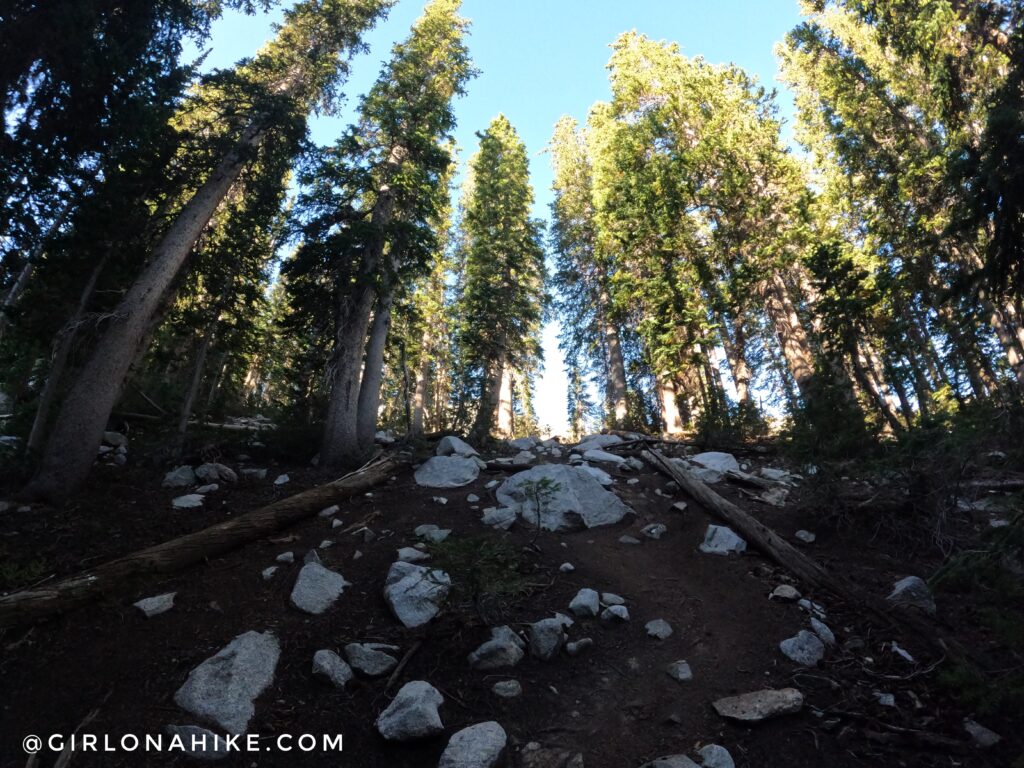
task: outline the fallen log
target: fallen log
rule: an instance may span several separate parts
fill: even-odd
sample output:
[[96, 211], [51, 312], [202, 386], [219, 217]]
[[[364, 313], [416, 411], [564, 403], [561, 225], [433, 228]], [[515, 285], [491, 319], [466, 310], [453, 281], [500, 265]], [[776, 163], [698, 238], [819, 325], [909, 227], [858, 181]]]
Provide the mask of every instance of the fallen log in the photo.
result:
[[904, 626], [941, 653], [956, 653], [962, 656], [964, 651], [954, 639], [942, 636], [937, 627], [898, 610], [882, 600], [865, 592], [843, 577], [830, 573], [767, 526], [712, 490], [693, 473], [674, 463], [654, 448], [648, 448], [641, 453], [645, 461], [671, 478], [695, 500], [738, 532], [755, 548], [786, 569], [812, 586], [829, 591], [867, 612], [888, 626]]
[[316, 514], [325, 507], [364, 492], [387, 480], [403, 462], [393, 457], [382, 457], [337, 480], [308, 490], [232, 519], [122, 557], [47, 586], [20, 591], [0, 598], [0, 628], [30, 623], [58, 615], [96, 600], [123, 591], [132, 580], [147, 574], [177, 572], [206, 559], [217, 556], [278, 531]]

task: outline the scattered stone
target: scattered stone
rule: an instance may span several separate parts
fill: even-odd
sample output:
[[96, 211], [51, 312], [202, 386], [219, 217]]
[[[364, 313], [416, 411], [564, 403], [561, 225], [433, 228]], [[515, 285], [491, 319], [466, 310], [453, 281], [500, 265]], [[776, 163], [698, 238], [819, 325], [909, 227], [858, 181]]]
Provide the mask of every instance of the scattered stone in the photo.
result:
[[725, 474], [731, 471], [740, 472], [741, 468], [735, 457], [731, 454], [723, 452], [712, 451], [698, 454], [690, 458], [692, 462], [700, 466], [720, 473]]
[[315, 547], [307, 552], [303, 559], [304, 564], [312, 563], [321, 564], [323, 563]]
[[349, 584], [341, 574], [330, 570], [318, 563], [311, 562], [304, 565], [300, 571], [290, 597], [292, 605], [305, 612], [316, 615], [321, 614], [331, 607]]
[[800, 598], [798, 601], [798, 606], [803, 610], [814, 615], [820, 619], [824, 620], [826, 616], [825, 610], [823, 606], [806, 598]]
[[451, 533], [451, 529], [440, 529], [437, 525], [431, 524], [425, 524], [417, 527], [414, 531], [414, 535], [427, 540], [433, 543], [440, 543], [446, 540]]
[[918, 608], [929, 615], [934, 615], [936, 611], [936, 606], [930, 589], [925, 581], [916, 576], [908, 576], [895, 583], [892, 592], [886, 599], [890, 602], [902, 606]]
[[344, 525], [343, 521], [338, 519], [333, 519], [331, 525], [332, 529], [335, 529], [343, 526]]
[[320, 543], [318, 547], [320, 549], [328, 549], [336, 545], [336, 541], [328, 539], [323, 539]]
[[582, 454], [589, 450], [599, 450], [623, 442], [622, 438], [616, 435], [606, 434], [598, 434], [597, 435], [585, 436], [574, 448]]
[[816, 539], [816, 535], [810, 531], [802, 530], [798, 530], [794, 535], [796, 539], [806, 544], [812, 544]]
[[747, 546], [745, 541], [727, 526], [708, 525], [704, 541], [699, 548], [702, 552], [719, 555], [728, 555], [732, 553], [740, 554], [746, 550]]
[[740, 695], [723, 698], [713, 702], [713, 707], [721, 717], [744, 722], [758, 722], [774, 717], [799, 712], [803, 705], [803, 695], [799, 690], [792, 688], [766, 689]]
[[590, 617], [596, 617], [600, 610], [600, 597], [597, 591], [589, 588], [583, 588], [578, 592], [569, 605], [569, 609], [575, 616], [583, 618]]
[[495, 479], [488, 482], [484, 487], [489, 490], [497, 487], [500, 483], [500, 481]]
[[525, 642], [508, 626], [491, 628], [491, 639], [480, 646], [468, 656], [468, 662], [473, 669], [489, 670], [516, 666], [524, 656]]
[[776, 486], [761, 493], [757, 498], [761, 501], [776, 507], [780, 507], [784, 506], [789, 494], [789, 489], [780, 486]]
[[720, 745], [714, 744], [710, 744], [701, 748], [698, 752], [702, 759], [702, 768], [735, 768], [735, 763], [728, 750]]
[[815, 634], [806, 630], [801, 630], [797, 635], [781, 642], [779, 646], [783, 654], [793, 661], [804, 666], [811, 667], [816, 666], [823, 657], [825, 649], [822, 640]]
[[215, 492], [219, 490], [219, 485], [215, 483], [204, 485], [195, 489], [195, 493], [199, 495], [204, 495]]
[[363, 553], [361, 551], [357, 550], [353, 553], [352, 560], [357, 560], [363, 557]]
[[192, 725], [167, 725], [163, 731], [173, 739], [179, 740], [182, 746], [182, 753], [198, 760], [209, 761], [217, 761], [225, 758], [230, 754], [225, 737], [217, 734], [207, 729]]
[[438, 456], [457, 456], [466, 458], [478, 455], [478, 452], [467, 443], [458, 437], [454, 436], [446, 436], [439, 441], [435, 453]]
[[424, 625], [436, 616], [448, 594], [451, 586], [450, 576], [443, 571], [405, 562], [397, 562], [392, 564], [387, 576], [384, 591], [384, 597], [396, 618], [406, 627], [413, 628]]
[[525, 520], [535, 525], [538, 521], [537, 489], [546, 486], [550, 492], [541, 498], [540, 527], [552, 531], [570, 530], [583, 526], [588, 528], [616, 524], [633, 511], [614, 494], [607, 490], [589, 473], [581, 468], [559, 464], [544, 464], [515, 475], [497, 489], [497, 500], [504, 506], [518, 509]]
[[497, 722], [489, 721], [465, 728], [457, 732], [452, 736], [439, 761], [438, 768], [493, 768], [498, 762], [505, 749], [507, 738], [505, 731]]
[[542, 620], [531, 624], [529, 646], [531, 655], [543, 661], [548, 661], [555, 657], [566, 640], [563, 620], [557, 617]]
[[376, 720], [376, 727], [384, 738], [391, 741], [406, 741], [419, 739], [434, 735], [444, 730], [438, 709], [444, 700], [442, 696], [435, 688], [425, 681], [413, 681], [403, 685], [391, 703]]
[[831, 646], [836, 644], [836, 639], [834, 634], [830, 628], [817, 618], [812, 616], [810, 620], [811, 627], [815, 633], [826, 646]]
[[640, 545], [642, 542], [638, 539], [630, 535], [623, 535], [619, 537], [618, 542], [623, 544], [632, 545]]
[[269, 581], [279, 568], [276, 566], [271, 566], [264, 569], [261, 573], [261, 575], [264, 581]]
[[688, 506], [686, 502], [677, 502], [672, 505], [671, 509], [676, 512], [683, 513], [687, 510]]
[[166, 473], [162, 482], [162, 487], [169, 488], [183, 488], [196, 484], [196, 475], [192, 467], [187, 465], [182, 465]]
[[670, 663], [665, 670], [670, 677], [679, 682], [687, 682], [692, 680], [693, 676], [691, 668], [688, 662], [681, 660]]
[[196, 468], [195, 474], [198, 479], [211, 483], [220, 481], [231, 482], [236, 482], [238, 478], [237, 474], [230, 468], [223, 464], [217, 463], [205, 463]]
[[398, 660], [386, 651], [396, 652], [400, 649], [396, 646], [377, 643], [351, 643], [345, 646], [345, 654], [350, 665], [356, 670], [370, 677], [379, 677], [392, 671], [398, 665]]
[[570, 573], [575, 571], [575, 566], [568, 562], [564, 562], [559, 568], [559, 571], [563, 573]]
[[963, 722], [964, 728], [978, 746], [985, 749], [993, 747], [1002, 740], [1001, 736], [971, 719], [965, 718]]
[[615, 593], [603, 592], [601, 595], [601, 603], [607, 606], [624, 605], [625, 603], [625, 599]]
[[891, 650], [906, 661], [911, 664], [915, 663], [913, 656], [894, 641], [891, 641], [890, 646]]
[[600, 463], [609, 463], [618, 466], [625, 464], [625, 460], [622, 456], [601, 450], [597, 449], [588, 449], [583, 454], [584, 461], [592, 461]]
[[575, 657], [583, 651], [593, 646], [594, 642], [592, 638], [588, 637], [584, 637], [576, 641], [568, 642], [565, 647], [569, 656]]
[[282, 563], [289, 564], [294, 562], [294, 553], [290, 551], [279, 554], [276, 558], [275, 558], [277, 562]]
[[470, 504], [474, 504], [480, 502], [480, 497], [475, 494], [468, 494], [466, 498], [466, 502]]
[[506, 530], [510, 529], [515, 522], [518, 516], [517, 510], [505, 507], [497, 508], [492, 507], [484, 510], [484, 513], [481, 519], [482, 523], [496, 529]]
[[794, 602], [800, 600], [801, 596], [800, 592], [792, 586], [787, 584], [783, 584], [775, 588], [769, 596], [769, 599], [787, 602]]
[[521, 683], [517, 680], [499, 681], [493, 685], [491, 689], [493, 693], [501, 698], [515, 698], [521, 695], [523, 690]]
[[526, 450], [518, 452], [510, 461], [510, 463], [517, 464], [528, 464], [533, 462], [538, 457], [530, 451]]
[[340, 511], [339, 505], [332, 505], [318, 512], [318, 516], [322, 518], [327, 518], [332, 517]]
[[448, 501], [447, 497], [436, 496], [432, 497], [434, 502], [440, 505], [447, 505]]
[[626, 481], [628, 486], [629, 485], [631, 486], [639, 484], [640, 481], [639, 478], [631, 478]]
[[288, 474], [280, 474], [274, 481], [274, 486], [280, 486], [286, 484], [290, 482], [290, 478]]
[[893, 693], [875, 691], [873, 694], [877, 702], [881, 706], [895, 709], [896, 705], [895, 697]]
[[480, 468], [474, 459], [460, 456], [434, 456], [422, 464], [414, 473], [415, 482], [420, 486], [432, 488], [454, 488], [463, 486], [475, 481], [479, 475]]
[[137, 608], [148, 618], [154, 617], [170, 610], [173, 606], [176, 592], [171, 592], [152, 597], [143, 599], [133, 604]]
[[659, 523], [654, 523], [646, 526], [641, 529], [641, 533], [645, 536], [651, 539], [658, 540], [668, 531], [667, 526]]
[[238, 636], [220, 651], [191, 671], [186, 681], [176, 693], [174, 699], [177, 705], [197, 717], [216, 724], [229, 733], [244, 734], [255, 711], [254, 701], [272, 683], [280, 653], [280, 646], [274, 634], [251, 631]]
[[430, 559], [431, 555], [413, 547], [404, 547], [397, 550], [397, 557], [398, 561], [413, 563], [425, 561]]
[[770, 467], [763, 467], [759, 469], [759, 474], [766, 479], [777, 482], [788, 483], [793, 476], [788, 472], [784, 470]]
[[673, 630], [670, 624], [666, 621], [662, 619], [658, 619], [647, 622], [645, 629], [649, 637], [661, 640], [667, 639], [673, 634]]
[[626, 622], [630, 620], [628, 609], [623, 605], [612, 605], [601, 612], [601, 619], [607, 621], [616, 620]]
[[349, 665], [334, 652], [330, 650], [319, 650], [314, 654], [312, 674], [325, 678], [339, 689], [344, 688], [347, 683], [353, 679], [353, 672]]
[[177, 497], [172, 500], [172, 507], [179, 509], [197, 508], [203, 506], [204, 496], [200, 494], [189, 494]]

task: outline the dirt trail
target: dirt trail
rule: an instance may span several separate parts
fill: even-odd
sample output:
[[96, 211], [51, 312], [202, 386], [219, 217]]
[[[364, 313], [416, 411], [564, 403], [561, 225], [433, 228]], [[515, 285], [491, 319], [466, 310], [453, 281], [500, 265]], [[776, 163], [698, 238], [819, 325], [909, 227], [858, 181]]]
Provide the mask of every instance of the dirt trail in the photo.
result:
[[[319, 553], [324, 563], [353, 583], [332, 610], [315, 618], [292, 609], [287, 601], [304, 553], [332, 536], [331, 520], [314, 518], [286, 532], [286, 541], [253, 544], [174, 578], [154, 578], [130, 599], [115, 599], [31, 630], [1, 637], [0, 688], [6, 692], [0, 717], [0, 768], [25, 765], [19, 742], [28, 733], [69, 732], [103, 700], [93, 733], [159, 733], [166, 725], [197, 722], [174, 705], [173, 695], [192, 669], [242, 632], [272, 630], [283, 648], [272, 687], [259, 698], [249, 730], [267, 737], [282, 733], [343, 733], [344, 754], [266, 754], [231, 756], [221, 766], [434, 766], [451, 733], [473, 723], [496, 719], [509, 734], [509, 766], [525, 743], [535, 741], [581, 753], [587, 767], [636, 766], [664, 754], [693, 753], [700, 745], [717, 742], [730, 750], [738, 766], [950, 765], [949, 758], [928, 751], [884, 752], [812, 710], [850, 704], [853, 690], [884, 690], [888, 661], [878, 659], [878, 675], [866, 676], [847, 651], [834, 650], [817, 670], [799, 668], [779, 652], [778, 643], [808, 626], [808, 616], [797, 605], [768, 600], [768, 594], [787, 577], [756, 554], [722, 557], [697, 551], [711, 518], [693, 505], [682, 514], [670, 507], [683, 496], [657, 495], [668, 483], [647, 469], [639, 473], [617, 472], [615, 490], [638, 514], [620, 525], [565, 534], [532, 531], [520, 522], [508, 534], [484, 528], [472, 506], [489, 507], [494, 494], [485, 484], [505, 474], [486, 472], [465, 488], [441, 491], [418, 487], [407, 469], [388, 485], [344, 506], [339, 517], [346, 525], [379, 511], [372, 542], [351, 534]], [[423, 630], [406, 630], [391, 616], [380, 592], [397, 548], [414, 544], [413, 528], [427, 522], [453, 529], [452, 536], [506, 539], [520, 552], [528, 594], [487, 607], [488, 619], [521, 628], [562, 611], [581, 587], [624, 596], [632, 621], [613, 624], [596, 619], [576, 620], [569, 638], [592, 637], [596, 645], [579, 655], [542, 662], [528, 657], [514, 669], [493, 673], [470, 670], [465, 656], [489, 636], [487, 628], [472, 606], [457, 606]], [[374, 731], [373, 720], [391, 699], [383, 680], [358, 679], [339, 692], [311, 676], [313, 652], [355, 641], [389, 642], [405, 651], [422, 639], [398, 682], [426, 679], [445, 695], [443, 736], [410, 746], [388, 744]], [[716, 716], [710, 703], [721, 696], [792, 684], [808, 697], [803, 713], [746, 728]], [[864, 639], [868, 653], [883, 641], [823, 595], [806, 595], [823, 603], [841, 645], [852, 638]], [[77, 754], [73, 766], [191, 765], [187, 756]], [[255, 504], [271, 480], [223, 492], [231, 504], [205, 511], [205, 520]], [[173, 611], [148, 620], [129, 605], [137, 598], [177, 590]], [[518, 699], [501, 700], [489, 690], [496, 680], [518, 679], [525, 690]], [[675, 633], [665, 641], [647, 637], [643, 624], [658, 617], [669, 622]], [[695, 679], [679, 684], [665, 673], [667, 664], [688, 660]], [[265, 582], [259, 574], [286, 550], [297, 557]], [[143, 492], [158, 499], [148, 515], [169, 515], [171, 491]], [[315, 481], [315, 473], [292, 470], [291, 493]], [[669, 528], [660, 540], [645, 539], [639, 529], [654, 521]], [[795, 524], [773, 510], [774, 525], [790, 536]], [[979, 752], [961, 765], [999, 765]], [[626, 533], [643, 540], [639, 546], [618, 541]], [[570, 574], [558, 571], [566, 560], [576, 567]], [[475, 505], [465, 500], [473, 492], [483, 499]], [[876, 705], [871, 716], [888, 716]]]

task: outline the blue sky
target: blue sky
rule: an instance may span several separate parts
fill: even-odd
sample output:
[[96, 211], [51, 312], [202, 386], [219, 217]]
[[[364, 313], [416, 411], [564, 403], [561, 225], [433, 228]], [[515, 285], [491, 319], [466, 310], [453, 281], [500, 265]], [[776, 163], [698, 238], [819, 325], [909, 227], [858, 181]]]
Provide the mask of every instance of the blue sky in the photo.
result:
[[[622, 32], [634, 29], [655, 39], [677, 42], [686, 56], [702, 56], [713, 63], [733, 62], [778, 91], [782, 116], [792, 115], [792, 100], [777, 81], [773, 47], [799, 20], [797, 0], [530, 0], [465, 0], [462, 14], [473, 21], [469, 44], [476, 67], [482, 72], [456, 106], [459, 124], [456, 134], [463, 163], [476, 148], [476, 132], [483, 129], [497, 113], [504, 113], [518, 130], [528, 149], [537, 201], [535, 215], [547, 219], [550, 200], [551, 171], [544, 150], [556, 120], [565, 113], [583, 121], [592, 103], [609, 97], [605, 66], [610, 55], [609, 44]], [[347, 103], [339, 116], [314, 118], [311, 132], [318, 143], [332, 143], [350, 121], [359, 97], [374, 81], [393, 44], [404, 38], [423, 7], [421, 0], [400, 0], [387, 18], [364, 38], [370, 50], [355, 59], [346, 89]], [[252, 17], [232, 13], [215, 24], [205, 67], [227, 67], [242, 57], [252, 55], [271, 34], [271, 23], [281, 16], [279, 12]], [[545, 373], [538, 383], [536, 399], [540, 421], [557, 433], [565, 429], [565, 376], [557, 346], [557, 327], [551, 325], [544, 330]]]

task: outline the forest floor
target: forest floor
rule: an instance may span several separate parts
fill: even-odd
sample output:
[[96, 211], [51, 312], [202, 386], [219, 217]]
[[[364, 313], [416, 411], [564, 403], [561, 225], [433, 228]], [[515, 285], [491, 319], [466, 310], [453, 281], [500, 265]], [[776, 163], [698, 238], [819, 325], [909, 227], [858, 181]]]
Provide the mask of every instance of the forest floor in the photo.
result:
[[[939, 659], [920, 638], [881, 627], [831, 594], [813, 593], [756, 551], [724, 557], [698, 551], [708, 525], [719, 521], [649, 468], [637, 471], [602, 466], [617, 480], [611, 489], [637, 513], [617, 525], [568, 533], [538, 532], [520, 521], [507, 533], [484, 526], [477, 510], [496, 505], [489, 484], [512, 473], [486, 470], [470, 485], [442, 491], [418, 486], [406, 466], [390, 482], [342, 505], [337, 516], [346, 526], [368, 518], [375, 539], [358, 532], [338, 536], [330, 518], [316, 517], [179, 574], [149, 577], [120, 594], [52, 621], [0, 632], [0, 768], [27, 765], [20, 743], [27, 734], [69, 733], [93, 712], [83, 731], [102, 734], [158, 734], [169, 724], [197, 723], [173, 701], [191, 670], [247, 630], [270, 631], [281, 641], [281, 655], [271, 687], [259, 697], [249, 730], [268, 740], [278, 734], [344, 734], [343, 753], [266, 752], [230, 756], [220, 764], [232, 766], [435, 766], [452, 732], [493, 719], [508, 732], [507, 765], [561, 768], [578, 752], [587, 768], [634, 767], [664, 755], [686, 754], [700, 762], [696, 750], [711, 742], [728, 748], [737, 766], [1009, 766], [1024, 750], [1020, 726], [969, 711], [935, 681]], [[161, 488], [162, 469], [104, 467], [72, 502], [62, 509], [10, 510], [0, 517], [0, 544], [9, 582], [59, 577], [252, 510], [334, 477], [318, 469], [264, 461], [268, 477], [224, 484], [198, 509], [172, 509], [170, 500], [186, 491]], [[724, 481], [713, 488], [790, 540], [800, 528], [817, 534], [805, 553], [881, 598], [905, 575], [931, 576], [942, 558], [928, 549], [909, 555], [902, 542], [873, 526], [822, 515], [820, 497], [799, 485], [782, 507], [769, 506]], [[413, 529], [428, 522], [453, 530], [448, 546], [485, 552], [498, 543], [515, 556], [508, 584], [485, 600], [458, 592], [439, 618], [419, 629], [405, 629], [391, 614], [381, 592], [396, 549], [417, 543]], [[489, 673], [470, 669], [466, 656], [489, 637], [488, 626], [506, 624], [518, 630], [562, 611], [584, 586], [624, 596], [630, 622], [577, 619], [568, 636], [594, 638], [592, 648], [543, 662], [528, 656], [514, 668]], [[340, 691], [310, 673], [314, 652], [357, 641], [392, 643], [403, 655], [420, 642], [391, 690], [383, 678], [360, 678]], [[427, 680], [443, 694], [444, 734], [410, 746], [384, 742], [373, 723], [402, 683]], [[780, 652], [779, 642], [810, 626], [803, 608], [767, 597], [780, 584], [791, 584], [822, 606], [838, 641], [816, 668], [799, 667]], [[318, 617], [297, 611], [288, 601], [305, 552], [332, 538], [337, 543], [318, 552], [324, 564], [352, 583], [333, 607]], [[802, 712], [748, 726], [722, 719], [711, 706], [716, 699], [766, 688], [797, 687], [806, 697]], [[990, 644], [971, 614], [970, 601], [939, 597], [937, 628], [985, 654]], [[190, 765], [195, 760], [183, 755], [78, 752], [71, 766]], [[172, 610], [149, 619], [131, 605], [137, 599], [177, 591]], [[963, 727], [972, 716], [1004, 738], [992, 749], [977, 749]], [[494, 682], [514, 679], [522, 683], [522, 696], [504, 700], [490, 691]], [[648, 637], [644, 624], [662, 618], [675, 630], [667, 640]], [[785, 464], [760, 453], [736, 453], [752, 469]], [[688, 661], [693, 681], [678, 682], [665, 673], [668, 663]], [[921, 734], [941, 735], [964, 745], [963, 752], [927, 744]], [[649, 523], [663, 523], [668, 531], [657, 541], [641, 534]], [[278, 564], [275, 557], [294, 551], [295, 564]], [[53, 765], [54, 755], [44, 753], [35, 765]], [[291, 476], [285, 485], [273, 485], [280, 472]], [[910, 654], [911, 662], [894, 651], [893, 642]], [[260, 571], [281, 565], [268, 581]], [[523, 748], [536, 741], [553, 751]], [[619, 542], [628, 533], [641, 544]]]

